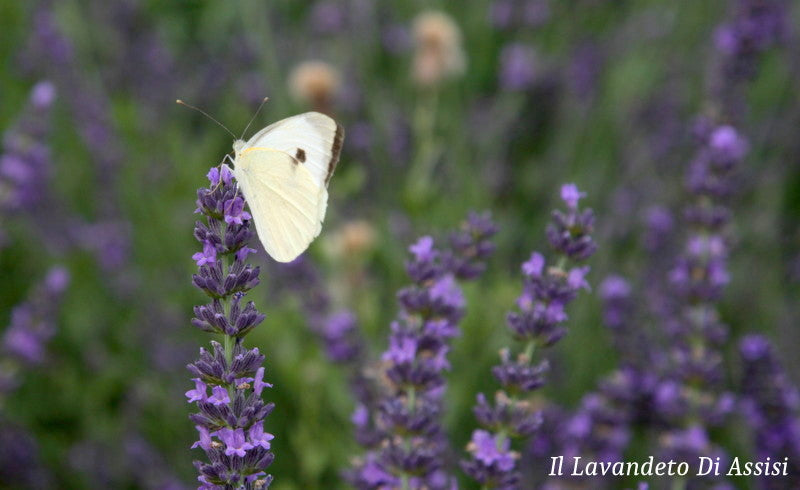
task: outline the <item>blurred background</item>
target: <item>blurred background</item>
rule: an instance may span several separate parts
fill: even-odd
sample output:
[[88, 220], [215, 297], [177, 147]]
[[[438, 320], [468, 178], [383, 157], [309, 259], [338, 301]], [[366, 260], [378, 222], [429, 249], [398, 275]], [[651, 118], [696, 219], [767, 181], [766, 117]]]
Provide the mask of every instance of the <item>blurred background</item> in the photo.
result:
[[[576, 182], [597, 214], [595, 255], [588, 281], [595, 287], [610, 274], [624, 275], [637, 291], [646, 285], [655, 257], [649, 244], [659, 232], [679, 236], [680, 210], [686, 199], [683, 174], [693, 151], [692, 132], [697, 116], [721, 111], [709, 102], [721, 82], [715, 77], [725, 44], [725, 27], [744, 4], [770, 1], [524, 0], [421, 2], [350, 0], [239, 2], [73, 1], [0, 2], [0, 126], [4, 135], [0, 177], [0, 328], [5, 328], [0, 387], [0, 485], [5, 488], [191, 488], [197, 476], [191, 461], [202, 456], [188, 447], [197, 439], [183, 393], [192, 387], [186, 367], [210, 336], [191, 326], [192, 307], [205, 299], [192, 285], [196, 189], [207, 184], [205, 173], [231, 150], [231, 136], [200, 114], [175, 105], [177, 97], [208, 111], [239, 135], [264, 96], [270, 98], [249, 133], [281, 118], [311, 109], [331, 114], [347, 131], [343, 153], [330, 187], [328, 215], [321, 235], [305, 255], [335, 308], [354, 311], [374, 359], [386, 348], [389, 323], [397, 312], [395, 292], [406, 283], [407, 247], [422, 235], [444, 236], [472, 210], [489, 210], [498, 225], [497, 249], [483, 278], [466, 286], [467, 315], [452, 349], [445, 424], [453, 449], [462, 452], [476, 423], [471, 411], [477, 392], [497, 389], [489, 372], [499, 349], [511, 341], [504, 320], [521, 288], [519, 265], [536, 249], [547, 250], [544, 230], [563, 182]], [[791, 27], [800, 21], [799, 5], [786, 1], [776, 22], [780, 33], [752, 62], [733, 111], [751, 149], [740, 171], [732, 209], [731, 279], [719, 309], [732, 334], [725, 348], [729, 378], [737, 377], [736, 339], [751, 331], [773, 338], [792, 379], [799, 379], [797, 315], [800, 311], [800, 46]], [[338, 474], [361, 452], [353, 437], [347, 372], [332, 366], [308, 324], [303, 288], [257, 246], [263, 281], [249, 296], [268, 317], [246, 340], [264, 352], [275, 410], [266, 423], [274, 438], [273, 489], [348, 488]], [[616, 365], [618, 354], [603, 320], [600, 296], [589, 293], [571, 306], [568, 335], [549, 355], [553, 367], [541, 397], [569, 410]], [[719, 437], [733, 454], [748, 454], [743, 437], [735, 428]], [[657, 256], [673, 257], [679, 245], [668, 243]], [[641, 328], [658, 328], [645, 316]], [[650, 453], [633, 447], [632, 458]]]

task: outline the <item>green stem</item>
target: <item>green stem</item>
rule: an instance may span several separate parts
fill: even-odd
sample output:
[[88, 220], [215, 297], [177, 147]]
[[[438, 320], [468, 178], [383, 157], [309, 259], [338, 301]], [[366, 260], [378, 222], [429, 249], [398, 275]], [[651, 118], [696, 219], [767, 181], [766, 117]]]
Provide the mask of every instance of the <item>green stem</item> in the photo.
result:
[[534, 340], [529, 340], [531, 341], [528, 341], [523, 352], [523, 354], [529, 362], [532, 358], [535, 348], [536, 344]]
[[438, 103], [438, 90], [434, 88], [421, 92], [415, 111], [414, 122], [415, 144], [416, 148], [415, 155], [408, 175], [407, 186], [407, 196], [414, 205], [423, 202], [428, 198], [431, 185], [431, 176], [438, 152], [436, 141], [436, 115]]
[[224, 335], [224, 342], [225, 358], [229, 365], [232, 361], [232, 356], [233, 342], [234, 338], [228, 335]]
[[[225, 334], [224, 333], [223, 342], [225, 357], [227, 365], [230, 366], [233, 359], [233, 347], [235, 343], [235, 337]], [[222, 266], [222, 278], [227, 277], [228, 272], [230, 269], [230, 256], [226, 254], [223, 259]], [[226, 318], [230, 318], [231, 306], [230, 297], [226, 297], [222, 300], [223, 306], [223, 310]], [[235, 387], [233, 383], [226, 388], [232, 401], [235, 394]], [[223, 237], [225, 232], [223, 231]]]

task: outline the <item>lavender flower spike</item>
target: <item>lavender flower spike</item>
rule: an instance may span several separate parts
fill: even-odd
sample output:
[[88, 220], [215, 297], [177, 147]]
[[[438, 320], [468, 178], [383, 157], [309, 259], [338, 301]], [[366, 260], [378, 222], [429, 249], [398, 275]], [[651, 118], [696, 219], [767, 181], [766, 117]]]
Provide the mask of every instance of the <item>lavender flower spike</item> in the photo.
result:
[[764, 336], [753, 334], [747, 336], [740, 341], [739, 347], [744, 367], [741, 406], [742, 415], [750, 427], [755, 444], [755, 454], [761, 460], [768, 458], [780, 462], [787, 458], [787, 476], [779, 478], [765, 476], [761, 478], [761, 488], [772, 490], [782, 488], [800, 488], [800, 392], [789, 378], [788, 374], [778, 359], [770, 342]]
[[209, 350], [200, 348], [200, 358], [189, 366], [194, 387], [186, 393], [188, 401], [196, 403], [198, 412], [189, 416], [199, 432], [199, 440], [191, 447], [203, 449], [209, 462], [195, 461], [201, 490], [258, 489], [268, 488], [273, 478], [264, 472], [274, 459], [270, 443], [274, 436], [264, 431], [264, 420], [274, 408], [274, 404], [263, 402], [261, 395], [263, 388], [272, 386], [264, 381], [264, 369], [262, 365], [265, 358], [257, 348], [247, 349], [242, 344], [243, 338], [265, 318], [251, 302], [242, 304], [246, 293], [259, 283], [259, 269], [245, 262], [250, 249], [247, 244], [252, 235], [250, 215], [244, 211], [244, 200], [233, 183], [231, 169], [224, 165], [220, 169], [212, 168], [208, 175], [211, 186], [198, 190], [197, 210], [206, 220], [196, 222], [194, 235], [203, 249], [192, 257], [198, 265], [198, 274], [193, 276], [194, 285], [208, 295], [210, 303], [195, 307], [192, 324], [205, 331], [223, 336], [223, 345], [213, 340]]
[[579, 200], [585, 196], [573, 183], [562, 186], [561, 197], [567, 207], [567, 212], [556, 211], [547, 232], [550, 245], [559, 257], [555, 264], [549, 266], [544, 256], [536, 251], [522, 266], [524, 281], [523, 291], [517, 302], [517, 310], [508, 314], [507, 324], [514, 338], [522, 343], [518, 355], [513, 355], [508, 347], [500, 351], [501, 361], [491, 372], [503, 388], [496, 393], [492, 404], [484, 394], [478, 395], [474, 413], [483, 429], [474, 430], [468, 448], [471, 458], [462, 462], [462, 469], [485, 489], [492, 488], [508, 490], [520, 488], [520, 476], [516, 469], [517, 453], [510, 448], [512, 439], [530, 437], [542, 423], [542, 416], [525, 397], [545, 384], [544, 376], [548, 369], [547, 359], [534, 363], [533, 352], [538, 347], [549, 347], [558, 342], [566, 333], [565, 323], [567, 319], [566, 306], [576, 298], [580, 290], [590, 289], [586, 277], [590, 267], [578, 265], [594, 253], [596, 246], [591, 236], [593, 230], [594, 216], [592, 210], [579, 210]]
[[18, 386], [18, 372], [22, 366], [33, 366], [41, 364], [45, 359], [45, 351], [46, 345], [56, 332], [55, 322], [61, 300], [70, 280], [69, 272], [61, 266], [54, 266], [47, 274], [40, 284], [30, 293], [29, 298], [12, 309], [10, 325], [4, 331], [2, 342], [3, 353], [10, 358], [0, 371], [0, 395], [7, 393]]
[[442, 398], [445, 388], [444, 371], [450, 367], [447, 357], [450, 339], [459, 334], [458, 325], [465, 312], [465, 301], [457, 280], [475, 279], [484, 269], [484, 262], [494, 248], [489, 238], [497, 231], [488, 216], [473, 214], [450, 239], [450, 248], [436, 248], [433, 238], [425, 236], [409, 248], [413, 258], [405, 266], [412, 283], [397, 294], [402, 309], [392, 326], [388, 349], [383, 354], [384, 365], [381, 376], [386, 383], [374, 414], [367, 413], [368, 407], [359, 407], [353, 419], [358, 427], [368, 426], [371, 415], [382, 438], [379, 444], [356, 464], [348, 476], [351, 483], [358, 489], [432, 489], [453, 489], [456, 481], [446, 471], [444, 460], [448, 449], [441, 422]]

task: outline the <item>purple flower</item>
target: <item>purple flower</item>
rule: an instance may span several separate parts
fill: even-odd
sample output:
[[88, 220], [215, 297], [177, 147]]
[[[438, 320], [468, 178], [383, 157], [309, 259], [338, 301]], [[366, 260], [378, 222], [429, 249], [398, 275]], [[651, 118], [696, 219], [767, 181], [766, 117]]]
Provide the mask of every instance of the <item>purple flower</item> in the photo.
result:
[[39, 364], [44, 361], [46, 343], [55, 335], [56, 325], [56, 318], [63, 294], [69, 282], [69, 273], [63, 267], [57, 266], [50, 269], [45, 277], [30, 293], [28, 299], [13, 308], [10, 323], [3, 335], [3, 347], [6, 352], [22, 363], [33, 365]]
[[310, 16], [310, 23], [314, 31], [321, 34], [331, 34], [339, 32], [345, 27], [346, 21], [346, 10], [340, 5], [335, 2], [327, 1], [320, 1], [315, 4], [311, 10]]
[[40, 337], [32, 328], [32, 318], [29, 317], [30, 313], [27, 309], [16, 308], [12, 317], [12, 326], [7, 329], [4, 336], [4, 344], [6, 349], [20, 358], [31, 364], [37, 364], [41, 363], [44, 357], [44, 346]]
[[207, 179], [208, 177], [209, 182], [212, 187], [218, 185], [220, 182], [220, 171], [218, 167], [212, 167], [207, 174]]
[[576, 267], [572, 269], [568, 272], [567, 281], [567, 285], [572, 289], [576, 291], [580, 289], [591, 290], [590, 286], [584, 277], [588, 274], [590, 267], [588, 266], [584, 266], [582, 267]]
[[513, 43], [503, 47], [500, 57], [500, 84], [503, 89], [513, 91], [520, 91], [529, 89], [534, 83], [536, 75], [536, 57], [532, 47], [517, 43]]
[[[738, 345], [743, 363], [743, 374], [741, 382], [741, 400], [738, 408], [750, 429], [750, 436], [754, 443], [756, 456], [761, 460], [768, 458], [778, 461], [788, 457], [788, 476], [782, 477], [782, 484], [788, 487], [800, 486], [800, 391], [792, 381], [777, 355], [770, 341], [761, 335], [750, 334], [743, 338]], [[760, 478], [764, 488], [777, 488], [774, 478], [768, 476]]]
[[[255, 253], [258, 251], [255, 249], [251, 248], [247, 246], [244, 246], [236, 252], [236, 259], [240, 262], [244, 262], [249, 254], [251, 253]], [[250, 219], [249, 217], [245, 219]]]
[[532, 277], [541, 277], [544, 267], [545, 261], [544, 256], [537, 252], [532, 252], [530, 259], [522, 264], [522, 270], [525, 275]]
[[225, 455], [230, 456], [236, 455], [240, 457], [245, 457], [248, 450], [253, 449], [255, 446], [246, 440], [244, 432], [242, 428], [238, 428], [234, 430], [227, 428], [219, 429], [218, 436], [220, 439], [226, 446], [225, 451]]
[[220, 178], [224, 185], [228, 186], [232, 186], [233, 173], [230, 167], [224, 164], [222, 164], [220, 172]]
[[269, 450], [271, 447], [270, 441], [274, 439], [274, 435], [271, 434], [264, 431], [263, 426], [263, 421], [260, 421], [255, 424], [249, 429], [248, 434], [250, 440], [254, 446], [259, 446], [265, 449]]
[[324, 341], [327, 355], [334, 362], [338, 363], [357, 362], [362, 350], [362, 346], [357, 331], [357, 321], [354, 315], [348, 311], [340, 311], [329, 315], [322, 323], [321, 334]]
[[433, 260], [436, 256], [436, 252], [433, 247], [433, 238], [429, 236], [423, 236], [415, 244], [409, 247], [409, 251], [413, 254], [416, 260], [422, 262], [427, 262]]
[[49, 108], [55, 100], [56, 94], [56, 90], [54, 85], [52, 82], [45, 80], [46, 81], [41, 81], [35, 84], [31, 92], [30, 99], [33, 106], [37, 109], [42, 109]]
[[203, 245], [203, 252], [198, 252], [192, 255], [192, 259], [195, 260], [198, 266], [202, 266], [208, 264], [214, 264], [216, 261], [216, 255], [217, 253], [215, 245], [209, 242], [205, 242]]
[[452, 275], [446, 275], [434, 282], [430, 289], [430, 296], [433, 301], [437, 301], [452, 308], [461, 308], [465, 306], [465, 302], [462, 291]]
[[738, 0], [736, 4], [736, 14], [730, 22], [719, 27], [714, 36], [715, 45], [722, 56], [722, 75], [730, 79], [729, 83], [754, 79], [757, 73], [759, 56], [769, 48], [785, 39], [789, 26], [788, 21], [787, 2], [780, 0], [765, 1], [755, 0]]
[[572, 260], [584, 260], [594, 253], [596, 246], [591, 236], [594, 224], [594, 215], [591, 209], [580, 211], [578, 207], [579, 200], [586, 195], [573, 184], [565, 184], [561, 189], [561, 198], [567, 205], [567, 213], [557, 210], [553, 212], [552, 221], [548, 226], [546, 233], [551, 246], [557, 252], [566, 256]]
[[504, 437], [499, 444], [491, 433], [483, 430], [474, 430], [471, 442], [471, 451], [476, 459], [488, 466], [496, 464], [499, 470], [503, 472], [509, 471], [515, 466], [514, 455], [509, 451], [510, 445], [510, 440]]
[[195, 389], [187, 391], [185, 394], [187, 397], [189, 403], [202, 400], [203, 402], [208, 398], [207, 391], [207, 385], [198, 378], [194, 378], [193, 380], [195, 383]]
[[575, 184], [570, 183], [562, 186], [561, 191], [561, 198], [567, 205], [569, 209], [573, 210], [577, 209], [578, 205], [580, 199], [586, 196], [586, 192], [580, 192]]
[[[190, 416], [201, 438], [192, 448], [202, 448], [209, 462], [195, 461], [203, 488], [224, 488], [238, 486], [245, 480], [254, 486], [268, 487], [273, 478], [263, 472], [274, 459], [269, 442], [272, 436], [263, 430], [263, 422], [275, 406], [261, 399], [263, 388], [271, 385], [264, 381], [263, 357], [258, 348], [248, 349], [243, 346], [243, 338], [265, 318], [257, 311], [253, 302], [244, 302], [245, 294], [259, 282], [259, 269], [244, 262], [251, 250], [247, 244], [252, 235], [250, 217], [243, 209], [245, 202], [232, 181], [232, 174], [227, 166], [212, 170], [208, 174], [210, 187], [197, 190], [197, 207], [206, 220], [196, 222], [194, 236], [204, 249], [192, 257], [198, 264], [198, 273], [193, 276], [193, 283], [210, 298], [209, 303], [195, 307], [192, 324], [206, 332], [224, 335], [224, 346], [212, 340], [210, 350], [201, 347], [199, 359], [188, 366], [196, 388], [185, 393], [190, 402], [195, 402], [198, 411]], [[232, 263], [217, 259], [217, 254], [233, 258]], [[211, 395], [207, 396], [207, 386], [212, 386]], [[235, 455], [241, 460], [232, 460]]]
[[414, 361], [417, 349], [417, 339], [410, 336], [406, 337], [392, 336], [390, 339], [389, 349], [384, 353], [382, 359], [396, 364], [409, 363]]
[[722, 159], [734, 160], [738, 160], [744, 157], [748, 149], [748, 143], [732, 126], [726, 125], [715, 128], [709, 139], [709, 145], [712, 151], [717, 152]]
[[216, 406], [229, 404], [231, 400], [226, 389], [221, 386], [214, 386], [212, 389], [212, 395], [206, 399], [210, 404], [217, 405]]
[[250, 220], [251, 218], [250, 214], [243, 210], [244, 208], [244, 200], [238, 196], [226, 201], [224, 207], [224, 219], [226, 223], [233, 224], [242, 225], [244, 220]]
[[601, 284], [599, 288], [599, 294], [605, 301], [628, 298], [631, 293], [631, 288], [627, 280], [620, 276], [611, 275], [607, 277]]
[[263, 380], [265, 371], [265, 367], [259, 367], [256, 373], [253, 383], [253, 390], [256, 395], [261, 395], [264, 387], [270, 388], [274, 386], [270, 383], [264, 383]]
[[55, 94], [53, 84], [47, 80], [36, 84], [31, 91], [29, 104], [20, 117], [19, 121], [3, 133], [3, 147], [0, 153], [0, 212], [22, 212], [31, 213], [48, 198], [52, 166], [50, 150], [46, 140], [50, 130], [49, 115]]
[[199, 440], [194, 443], [190, 448], [195, 448], [200, 447], [208, 452], [212, 447], [212, 440], [211, 435], [208, 430], [204, 426], [198, 425], [196, 428], [200, 436]]
[[[569, 209], [566, 215], [558, 211], [553, 214], [553, 222], [547, 228], [548, 237], [556, 252], [563, 256], [556, 266], [546, 267], [545, 257], [537, 252], [532, 253], [531, 258], [522, 265], [524, 283], [522, 292], [517, 301], [518, 311], [510, 312], [506, 317], [507, 325], [515, 339], [524, 343], [518, 355], [512, 357], [510, 348], [501, 349], [501, 362], [492, 368], [492, 374], [502, 387], [491, 405], [484, 394], [478, 394], [474, 411], [478, 422], [488, 430], [474, 430], [468, 449], [472, 458], [461, 462], [462, 469], [485, 488], [517, 489], [521, 477], [516, 469], [515, 454], [510, 451], [511, 439], [529, 436], [541, 425], [542, 415], [522, 396], [540, 388], [545, 382], [544, 376], [550, 367], [547, 359], [535, 362], [532, 355], [536, 347], [549, 347], [559, 341], [567, 332], [563, 324], [568, 318], [564, 307], [576, 298], [581, 289], [589, 290], [590, 286], [585, 278], [590, 268], [574, 263], [589, 257], [594, 252], [595, 246], [590, 235], [592, 215], [591, 210], [579, 211], [578, 202], [582, 195], [572, 183], [562, 187], [562, 197]], [[572, 227], [579, 226], [577, 241]]]
[[[450, 248], [437, 249], [431, 236], [422, 237], [408, 249], [413, 257], [405, 266], [412, 283], [397, 294], [401, 310], [392, 325], [388, 348], [383, 354], [382, 376], [387, 384], [379, 399], [360, 404], [353, 416], [353, 422], [361, 433], [365, 428], [371, 437], [358, 439], [371, 450], [348, 474], [348, 479], [356, 488], [394, 488], [403, 480], [412, 488], [450, 488], [454, 481], [444, 470], [444, 459], [447, 449], [441, 423], [442, 399], [445, 387], [444, 371], [450, 368], [448, 359], [449, 339], [458, 334], [458, 324], [464, 314], [465, 301], [458, 280], [472, 280], [483, 272], [485, 261], [495, 248], [489, 242], [496, 229], [487, 215], [470, 214], [459, 231], [450, 235]], [[372, 425], [373, 421], [378, 432], [373, 437]]]
[[[599, 294], [603, 302], [603, 318], [605, 325], [615, 331], [615, 340], [619, 345], [620, 350], [625, 350], [629, 338], [633, 339], [636, 335], [624, 328], [629, 322], [632, 312], [632, 290], [630, 285], [627, 280], [620, 276], [612, 275], [604, 279], [599, 288]], [[624, 353], [629, 354], [626, 350]]]

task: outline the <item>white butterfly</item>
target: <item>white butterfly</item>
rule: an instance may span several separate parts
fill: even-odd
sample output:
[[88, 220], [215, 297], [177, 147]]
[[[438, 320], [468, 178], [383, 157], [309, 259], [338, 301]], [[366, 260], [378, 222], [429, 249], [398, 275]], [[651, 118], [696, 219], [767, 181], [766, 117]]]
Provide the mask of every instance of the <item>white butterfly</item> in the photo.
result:
[[259, 238], [269, 255], [279, 262], [290, 262], [301, 254], [319, 234], [326, 212], [328, 196], [327, 186], [340, 156], [344, 134], [342, 127], [329, 117], [317, 112], [308, 112], [281, 120], [261, 130], [246, 142], [240, 139], [234, 142], [234, 175], [249, 206]]

